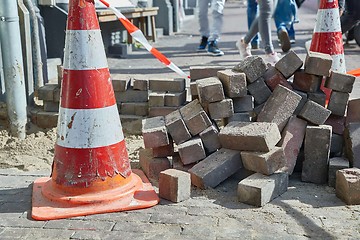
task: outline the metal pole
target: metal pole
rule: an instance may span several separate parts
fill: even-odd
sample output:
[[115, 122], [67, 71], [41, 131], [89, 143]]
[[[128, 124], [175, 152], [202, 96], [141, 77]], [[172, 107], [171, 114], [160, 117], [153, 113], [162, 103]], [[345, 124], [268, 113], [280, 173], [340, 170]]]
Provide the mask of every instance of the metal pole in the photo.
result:
[[21, 42], [19, 24], [18, 9], [16, 0], [2, 0], [0, 3], [0, 38], [2, 54], [5, 81], [6, 97], [9, 120], [10, 120], [10, 126], [11, 134], [21, 139], [25, 139], [26, 135], [25, 127], [27, 122], [26, 101], [25, 81], [24, 78], [23, 63]]
[[24, 3], [28, 10], [30, 14], [30, 18], [31, 26], [33, 48], [33, 72], [35, 84], [35, 95], [37, 95], [37, 92], [38, 88], [44, 85], [43, 72], [43, 64], [41, 56], [40, 35], [37, 14], [36, 10], [31, 0], [24, 0]]

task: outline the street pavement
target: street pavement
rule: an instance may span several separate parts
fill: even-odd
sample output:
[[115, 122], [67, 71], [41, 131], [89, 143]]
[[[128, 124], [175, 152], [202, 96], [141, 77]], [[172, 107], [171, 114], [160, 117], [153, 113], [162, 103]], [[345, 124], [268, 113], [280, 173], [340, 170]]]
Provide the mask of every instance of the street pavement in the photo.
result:
[[[291, 175], [288, 191], [263, 207], [257, 208], [237, 202], [236, 190], [239, 179], [233, 176], [214, 189], [200, 190], [192, 187], [191, 199], [176, 204], [163, 199], [158, 206], [142, 210], [87, 216], [61, 220], [45, 221], [35, 221], [31, 219], [31, 207], [32, 181], [41, 176], [48, 176], [50, 169], [39, 172], [25, 172], [15, 169], [0, 169], [0, 239], [175, 239], [204, 239], [208, 240], [259, 239], [360, 239], [360, 206], [347, 206], [335, 196], [335, 190], [331, 187], [300, 182], [300, 174]], [[220, 57], [213, 57], [203, 53], [197, 53], [196, 48], [200, 39], [196, 17], [187, 17], [182, 24], [182, 31], [173, 35], [160, 38], [154, 45], [188, 74], [190, 66], [223, 66], [231, 68], [239, 62], [239, 55], [234, 43], [246, 32], [246, 10], [241, 2], [228, 1], [225, 11], [224, 31], [219, 45], [226, 55]], [[132, 77], [177, 77], [177, 75], [166, 68], [143, 49], [134, 50], [127, 59], [109, 58], [110, 72]], [[300, 23], [295, 25], [297, 42], [292, 49], [304, 60], [306, 52], [303, 44], [311, 38], [317, 11], [305, 5], [299, 12]], [[345, 49], [346, 64], [348, 71], [360, 67], [360, 48], [354, 44]], [[352, 98], [359, 97], [359, 78], [351, 96]], [[258, 50], [253, 53], [262, 55], [264, 51]], [[276, 50], [280, 52], [280, 48], [276, 45]]]

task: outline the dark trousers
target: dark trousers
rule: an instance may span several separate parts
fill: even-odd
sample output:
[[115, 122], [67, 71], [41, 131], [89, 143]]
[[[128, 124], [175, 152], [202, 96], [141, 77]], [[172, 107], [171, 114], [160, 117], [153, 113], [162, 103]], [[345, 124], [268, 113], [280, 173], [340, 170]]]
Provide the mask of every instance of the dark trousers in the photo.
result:
[[348, 31], [356, 24], [360, 21], [360, 0], [346, 0], [345, 3], [345, 10], [343, 14], [340, 19], [341, 23], [342, 33], [344, 33]]

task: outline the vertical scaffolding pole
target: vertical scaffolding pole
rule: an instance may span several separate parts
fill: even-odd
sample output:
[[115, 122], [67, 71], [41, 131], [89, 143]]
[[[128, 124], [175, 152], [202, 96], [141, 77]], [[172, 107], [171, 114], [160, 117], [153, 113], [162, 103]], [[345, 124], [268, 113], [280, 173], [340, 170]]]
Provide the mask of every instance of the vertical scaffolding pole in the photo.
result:
[[23, 63], [21, 43], [17, 2], [16, 0], [2, 0], [0, 3], [0, 38], [5, 82], [6, 98], [9, 119], [10, 121], [10, 130], [12, 135], [25, 140], [26, 132], [25, 127], [27, 122], [26, 103], [26, 96]]

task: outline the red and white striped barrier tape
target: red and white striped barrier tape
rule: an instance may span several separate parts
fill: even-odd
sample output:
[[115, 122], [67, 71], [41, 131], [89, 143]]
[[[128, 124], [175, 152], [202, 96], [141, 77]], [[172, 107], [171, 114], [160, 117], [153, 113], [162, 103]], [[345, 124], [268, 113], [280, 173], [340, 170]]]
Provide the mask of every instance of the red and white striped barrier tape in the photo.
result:
[[112, 11], [130, 34], [133, 38], [139, 42], [151, 53], [161, 62], [169, 68], [181, 76], [187, 78], [191, 78], [186, 74], [178, 67], [173, 63], [164, 55], [155, 48], [151, 46], [140, 29], [139, 29], [134, 25], [119, 11], [114, 7], [104, 0], [99, 0], [99, 1]]

